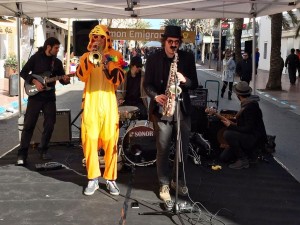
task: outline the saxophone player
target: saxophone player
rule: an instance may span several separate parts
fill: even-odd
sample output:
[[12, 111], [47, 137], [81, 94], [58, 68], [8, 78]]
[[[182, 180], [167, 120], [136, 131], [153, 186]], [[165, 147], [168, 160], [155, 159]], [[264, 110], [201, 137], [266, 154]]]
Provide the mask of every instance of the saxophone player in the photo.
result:
[[[160, 186], [159, 191], [159, 195], [168, 209], [174, 206], [169, 192], [170, 188], [175, 189], [177, 184], [179, 185], [178, 190], [180, 195], [186, 195], [188, 192], [182, 168], [182, 163], [179, 164], [179, 176], [178, 183], [175, 179], [175, 167], [172, 171], [169, 167], [169, 155], [171, 140], [174, 136], [173, 132], [176, 132], [177, 125], [177, 121], [180, 121], [181, 140], [182, 142], [183, 163], [187, 161], [187, 157], [190, 133], [191, 129], [191, 119], [190, 115], [191, 109], [191, 102], [188, 90], [195, 89], [198, 85], [197, 75], [194, 57], [192, 53], [179, 50], [182, 41], [181, 28], [177, 26], [166, 26], [164, 33], [161, 38], [162, 50], [151, 55], [147, 60], [145, 74], [144, 87], [147, 94], [151, 98], [149, 109], [149, 119], [153, 122], [156, 138], [157, 157], [156, 159], [158, 180]], [[174, 114], [163, 113], [161, 108], [168, 108], [169, 100], [167, 94], [170, 88], [170, 78], [172, 81], [173, 77], [179, 85], [180, 98], [179, 107], [176, 107]], [[178, 114], [176, 108], [179, 109]], [[178, 119], [176, 115], [179, 115]]]

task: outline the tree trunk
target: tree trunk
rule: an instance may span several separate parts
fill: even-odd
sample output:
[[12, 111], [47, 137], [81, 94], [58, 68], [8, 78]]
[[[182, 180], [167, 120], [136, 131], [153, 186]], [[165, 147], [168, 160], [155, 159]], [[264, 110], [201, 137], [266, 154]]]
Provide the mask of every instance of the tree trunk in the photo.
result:
[[269, 78], [267, 83], [266, 85], [266, 89], [271, 90], [282, 90], [281, 81], [282, 69], [281, 64], [282, 66], [281, 59], [281, 46], [282, 28], [282, 24], [283, 18], [282, 13], [278, 13], [271, 16], [271, 46], [270, 65]]
[[242, 18], [237, 18], [235, 19], [234, 20], [234, 38], [235, 52], [236, 62], [238, 62], [242, 60], [241, 51], [241, 38], [242, 34], [243, 26], [244, 19]]

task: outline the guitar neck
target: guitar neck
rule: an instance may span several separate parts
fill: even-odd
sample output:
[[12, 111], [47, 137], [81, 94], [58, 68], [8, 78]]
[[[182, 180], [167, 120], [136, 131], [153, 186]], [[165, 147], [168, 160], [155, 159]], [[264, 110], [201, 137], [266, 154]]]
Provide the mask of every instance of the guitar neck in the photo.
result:
[[[45, 83], [49, 83], [59, 80], [63, 78], [63, 76], [66, 76], [64, 75], [60, 75], [62, 76], [57, 76], [49, 78], [48, 77], [45, 81]], [[67, 74], [67, 76], [71, 76], [74, 74]]]
[[214, 115], [218, 117], [220, 120], [224, 120], [226, 118], [218, 113], [214, 113]]

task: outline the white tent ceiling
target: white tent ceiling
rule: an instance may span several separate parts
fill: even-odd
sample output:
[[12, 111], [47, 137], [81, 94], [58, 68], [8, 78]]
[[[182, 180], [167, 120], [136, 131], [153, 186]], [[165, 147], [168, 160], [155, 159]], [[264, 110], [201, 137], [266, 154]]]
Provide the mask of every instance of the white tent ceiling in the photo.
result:
[[[190, 19], [213, 18], [244, 18], [251, 17], [251, 12], [255, 12], [257, 17], [281, 12], [291, 10], [295, 8], [300, 8], [300, 0], [293, 1], [291, 0], [183, 0], [179, 1], [173, 0], [17, 0], [0, 0], [0, 15], [10, 16], [23, 15], [31, 17], [62, 18], [83, 18], [88, 19], [111, 18], [117, 19], [124, 18], [129, 18], [133, 17], [149, 19]], [[129, 11], [124, 9], [129, 7]], [[16, 2], [20, 3], [18, 7]]]

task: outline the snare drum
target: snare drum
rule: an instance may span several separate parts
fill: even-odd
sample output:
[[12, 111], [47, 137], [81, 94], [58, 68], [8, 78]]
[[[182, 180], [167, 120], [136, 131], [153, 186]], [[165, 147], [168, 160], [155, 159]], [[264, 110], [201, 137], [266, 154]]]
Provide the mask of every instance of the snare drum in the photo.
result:
[[136, 121], [131, 122], [131, 124], [128, 128], [124, 137], [122, 141], [122, 151], [124, 160], [133, 165], [140, 166], [146, 166], [154, 164], [156, 160], [156, 148], [154, 132], [153, 126], [151, 122], [144, 120]]
[[119, 106], [118, 110], [119, 112], [119, 120], [122, 121], [130, 120], [133, 119], [131, 120], [137, 119], [139, 111], [139, 108], [134, 106]]

